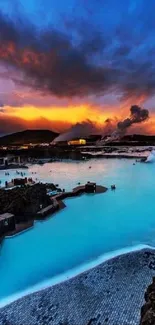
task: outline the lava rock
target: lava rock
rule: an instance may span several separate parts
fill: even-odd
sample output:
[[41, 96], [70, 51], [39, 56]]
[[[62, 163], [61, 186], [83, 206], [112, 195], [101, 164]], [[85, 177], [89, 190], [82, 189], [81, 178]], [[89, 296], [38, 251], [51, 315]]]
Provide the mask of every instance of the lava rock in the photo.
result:
[[153, 278], [153, 281], [151, 285], [149, 285], [146, 291], [144, 296], [146, 303], [142, 306], [141, 311], [141, 316], [140, 325], [155, 325], [155, 278]]
[[0, 214], [7, 213], [5, 212], [11, 213], [15, 215], [16, 221], [18, 223], [29, 220], [40, 210], [40, 205], [43, 208], [51, 204], [51, 202], [50, 198], [47, 194], [47, 189], [45, 184], [35, 184], [32, 186], [27, 185], [22, 187], [17, 187], [7, 191], [3, 189], [0, 190]]

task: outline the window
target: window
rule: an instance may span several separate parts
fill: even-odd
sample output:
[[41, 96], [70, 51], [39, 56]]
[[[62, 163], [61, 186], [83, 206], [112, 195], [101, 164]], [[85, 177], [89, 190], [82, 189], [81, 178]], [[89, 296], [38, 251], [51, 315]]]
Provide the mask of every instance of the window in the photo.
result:
[[4, 226], [8, 226], [8, 220], [5, 220], [4, 222]]

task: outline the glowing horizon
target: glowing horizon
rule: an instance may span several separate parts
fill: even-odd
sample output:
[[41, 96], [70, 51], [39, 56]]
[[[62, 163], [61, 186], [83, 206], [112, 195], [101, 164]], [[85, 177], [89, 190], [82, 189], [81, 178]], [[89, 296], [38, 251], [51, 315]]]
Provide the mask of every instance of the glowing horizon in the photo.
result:
[[[104, 133], [105, 124], [108, 119], [111, 120], [111, 127], [115, 129], [117, 122], [127, 117], [129, 113], [127, 109], [123, 105], [123, 108], [119, 110], [122, 114], [118, 116], [115, 111], [109, 113], [109, 110], [104, 113], [99, 107], [95, 107], [88, 104], [81, 105], [71, 106], [65, 107], [37, 107], [29, 105], [18, 107], [4, 106], [2, 111], [0, 113], [0, 120], [3, 121], [3, 124], [10, 121], [15, 127], [13, 130], [13, 132], [20, 130], [29, 129], [49, 129], [54, 130], [60, 132], [64, 132], [74, 125], [78, 123], [82, 123], [88, 120], [94, 125], [98, 133]], [[129, 129], [127, 133], [136, 133], [155, 134], [155, 114], [151, 113], [149, 120], [143, 123], [136, 124]]]

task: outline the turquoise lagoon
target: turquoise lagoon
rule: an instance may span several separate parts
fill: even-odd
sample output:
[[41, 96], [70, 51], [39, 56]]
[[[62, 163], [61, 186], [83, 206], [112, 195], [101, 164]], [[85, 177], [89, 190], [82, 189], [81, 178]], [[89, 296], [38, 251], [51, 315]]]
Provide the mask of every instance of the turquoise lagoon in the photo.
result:
[[[0, 303], [3, 301], [9, 301], [10, 297], [16, 297], [26, 290], [31, 290], [35, 286], [38, 290], [42, 286], [41, 284], [47, 281], [50, 286], [53, 279], [59, 275], [75, 268], [80, 271], [80, 266], [90, 261], [95, 261], [99, 256], [114, 252], [121, 249], [132, 247], [143, 244], [155, 246], [155, 164], [138, 163], [133, 165], [134, 160], [114, 159], [95, 159], [88, 162], [56, 162], [39, 166], [35, 165], [30, 167], [26, 172], [26, 175], [38, 178], [38, 180], [58, 183], [62, 188], [71, 189], [76, 186], [78, 182], [84, 183], [89, 180], [108, 187], [112, 184], [116, 184], [116, 191], [108, 190], [105, 194], [89, 195], [85, 195], [75, 198], [65, 200], [67, 207], [44, 222], [36, 222], [34, 227], [30, 230], [12, 238], [5, 239], [0, 249], [0, 276], [1, 280], [0, 291]], [[6, 177], [4, 171], [0, 171], [0, 178], [4, 181]], [[16, 176], [15, 171], [11, 170], [9, 179]], [[89, 169], [90, 164], [92, 168]]]

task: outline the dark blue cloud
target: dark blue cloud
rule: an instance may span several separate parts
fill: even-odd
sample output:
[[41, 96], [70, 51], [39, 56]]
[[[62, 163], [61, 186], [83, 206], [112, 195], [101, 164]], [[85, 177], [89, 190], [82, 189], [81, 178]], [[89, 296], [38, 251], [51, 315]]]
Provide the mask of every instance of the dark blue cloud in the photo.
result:
[[[154, 60], [155, 42], [154, 36], [155, 30], [155, 21], [154, 17], [155, 7], [155, 0], [101, 0], [96, 1], [88, 0], [68, 0], [64, 1], [48, 0], [30, 0], [24, 1], [16, 0], [16, 8], [12, 6], [13, 1], [5, 0], [0, 3], [1, 16], [0, 19], [0, 39], [2, 43], [8, 41], [13, 41], [17, 47], [17, 49], [29, 47], [33, 52], [39, 51], [44, 54], [44, 59], [40, 63], [40, 69], [36, 69], [32, 62], [27, 66], [24, 65], [21, 58], [18, 58], [20, 64], [17, 64], [17, 58], [7, 57], [7, 62], [21, 69], [28, 77], [26, 81], [33, 87], [49, 92], [59, 97], [84, 96], [92, 94], [101, 96], [106, 93], [113, 91], [121, 93], [123, 98], [127, 98], [132, 95], [137, 96], [145, 95], [146, 97], [154, 94], [155, 90], [155, 64]], [[49, 52], [55, 50], [57, 54], [53, 68], [53, 60], [51, 55], [51, 61]], [[6, 18], [6, 13], [10, 19]]]

